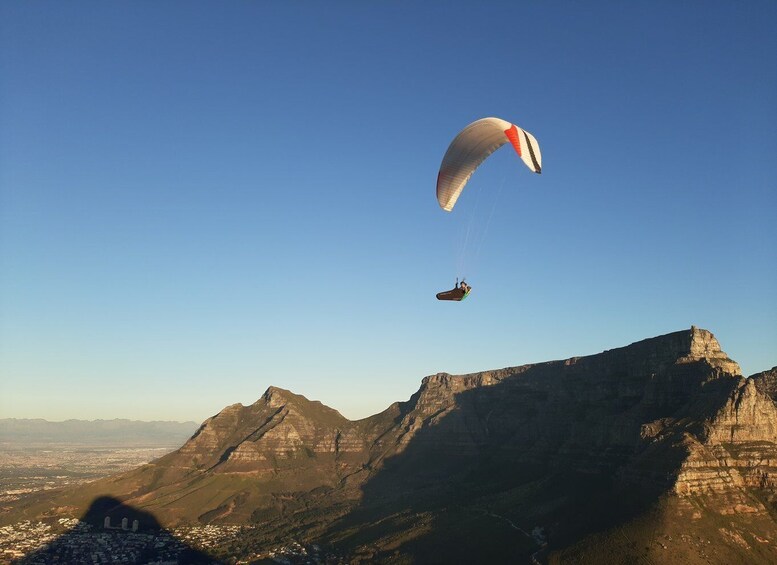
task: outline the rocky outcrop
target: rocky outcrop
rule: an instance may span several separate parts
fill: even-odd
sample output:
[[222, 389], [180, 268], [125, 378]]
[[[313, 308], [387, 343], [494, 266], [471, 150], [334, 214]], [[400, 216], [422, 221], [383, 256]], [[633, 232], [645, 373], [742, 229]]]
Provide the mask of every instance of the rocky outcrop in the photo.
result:
[[689, 451], [687, 458], [682, 463], [675, 487], [678, 494], [716, 493], [723, 494], [735, 487], [749, 486], [774, 492], [777, 473], [777, 406], [769, 395], [759, 390], [755, 379], [742, 379], [738, 380], [723, 406], [704, 421], [704, 431], [688, 443]]
[[770, 370], [755, 374], [750, 377], [755, 383], [758, 390], [772, 398], [773, 400], [777, 400], [777, 367], [775, 367]]

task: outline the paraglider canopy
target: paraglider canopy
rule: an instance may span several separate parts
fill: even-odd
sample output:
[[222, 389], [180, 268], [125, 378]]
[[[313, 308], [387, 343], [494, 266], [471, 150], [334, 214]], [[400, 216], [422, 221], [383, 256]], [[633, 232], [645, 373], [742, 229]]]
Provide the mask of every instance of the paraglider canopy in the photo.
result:
[[437, 197], [439, 205], [446, 211], [451, 211], [472, 174], [486, 158], [503, 145], [509, 142], [529, 169], [536, 173], [541, 173], [541, 155], [538, 142], [530, 133], [507, 121], [494, 117], [488, 117], [473, 122], [464, 128], [454, 139], [449, 146], [443, 158], [438, 175], [437, 186]]

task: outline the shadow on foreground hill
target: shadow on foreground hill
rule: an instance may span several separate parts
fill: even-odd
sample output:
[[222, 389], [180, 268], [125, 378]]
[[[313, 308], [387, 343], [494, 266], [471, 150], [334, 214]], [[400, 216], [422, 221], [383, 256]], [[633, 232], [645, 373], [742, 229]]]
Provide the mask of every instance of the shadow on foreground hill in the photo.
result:
[[125, 504], [114, 498], [105, 496], [95, 499], [86, 512], [80, 519], [81, 524], [17, 562], [21, 565], [60, 563], [124, 563], [177, 562], [182, 564], [203, 565], [219, 562], [206, 554], [183, 543], [162, 527], [152, 514]]

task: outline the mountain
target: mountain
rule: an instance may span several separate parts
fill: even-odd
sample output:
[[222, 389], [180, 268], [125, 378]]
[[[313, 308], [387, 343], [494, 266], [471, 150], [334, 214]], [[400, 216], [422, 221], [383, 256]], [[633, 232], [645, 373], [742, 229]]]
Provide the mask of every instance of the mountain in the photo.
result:
[[206, 421], [180, 449], [140, 468], [80, 488], [34, 499], [0, 521], [83, 511], [93, 499], [107, 495], [155, 516], [164, 526], [186, 523], [249, 524], [252, 551], [291, 539], [335, 548], [350, 561], [392, 562], [707, 563], [777, 563], [777, 368], [746, 379], [709, 331], [693, 327], [594, 355], [463, 375], [440, 373], [424, 378], [418, 393], [372, 417], [353, 422], [323, 404], [272, 386], [252, 406], [232, 405]]
[[188, 439], [198, 426], [195, 422], [151, 421], [136, 421], [124, 419], [102, 420], [78, 420], [72, 419], [59, 422], [53, 422], [40, 419], [20, 419], [9, 418], [0, 420], [0, 447], [18, 447], [65, 445], [72, 445], [108, 447], [168, 447], [180, 445]]

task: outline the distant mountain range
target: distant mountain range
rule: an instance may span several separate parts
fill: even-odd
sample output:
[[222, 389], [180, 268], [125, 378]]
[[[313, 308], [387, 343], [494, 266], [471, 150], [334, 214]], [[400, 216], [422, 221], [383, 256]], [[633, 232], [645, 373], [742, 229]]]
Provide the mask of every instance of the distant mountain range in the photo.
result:
[[232, 405], [206, 421], [181, 448], [137, 469], [71, 490], [42, 494], [0, 514], [0, 523], [66, 514], [84, 515], [92, 502], [106, 495], [152, 515], [164, 526], [183, 524], [241, 524], [253, 526], [228, 550], [237, 558], [293, 540], [332, 548], [348, 562], [421, 563], [777, 563], [777, 368], [746, 379], [709, 331], [691, 328], [589, 356], [456, 376], [442, 373], [424, 378], [418, 393], [369, 418], [353, 422], [321, 403], [273, 386], [252, 406]]
[[123, 419], [89, 421], [72, 419], [59, 422], [53, 422], [41, 419], [11, 419], [0, 419], [0, 448], [69, 445], [93, 446], [118, 448], [125, 447], [175, 447], [184, 443], [199, 426], [194, 422], [152, 421], [148, 422]]

